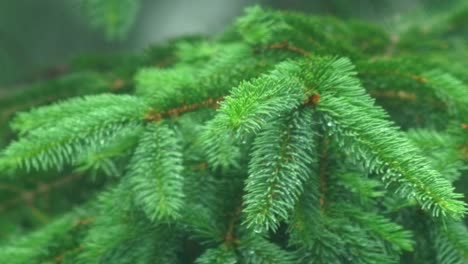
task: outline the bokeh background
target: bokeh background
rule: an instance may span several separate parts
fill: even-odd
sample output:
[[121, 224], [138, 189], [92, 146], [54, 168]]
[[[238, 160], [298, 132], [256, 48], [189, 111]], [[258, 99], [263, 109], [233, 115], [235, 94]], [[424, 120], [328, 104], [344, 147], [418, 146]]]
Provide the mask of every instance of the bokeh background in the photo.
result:
[[119, 40], [110, 40], [101, 32], [91, 27], [82, 11], [81, 0], [0, 0], [0, 97], [13, 89], [18, 89], [27, 84], [44, 78], [66, 69], [67, 62], [77, 55], [87, 53], [107, 53], [127, 51], [131, 52], [142, 50], [152, 44], [182, 35], [193, 34], [214, 34], [221, 31], [243, 13], [245, 7], [256, 4], [281, 9], [288, 9], [317, 14], [328, 14], [348, 18], [356, 18], [374, 21], [393, 31], [392, 22], [403, 14], [411, 13], [415, 15], [430, 14], [434, 8], [443, 8], [450, 5], [451, 0], [345, 0], [147, 0], [140, 0], [140, 6], [134, 22], [125, 37]]

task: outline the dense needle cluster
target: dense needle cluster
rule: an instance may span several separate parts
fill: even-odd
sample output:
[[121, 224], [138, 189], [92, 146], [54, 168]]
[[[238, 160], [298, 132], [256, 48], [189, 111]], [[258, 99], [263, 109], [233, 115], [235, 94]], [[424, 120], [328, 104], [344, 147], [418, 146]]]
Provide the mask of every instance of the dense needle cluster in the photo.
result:
[[[437, 26], [425, 33], [416, 25], [400, 33], [397, 40], [384, 30], [369, 23], [252, 8], [223, 34], [213, 38], [183, 38], [149, 50], [144, 55], [112, 58], [85, 58], [75, 61], [70, 73], [39, 85], [32, 90], [42, 92], [37, 96], [13, 96], [8, 104], [0, 104], [2, 123], [11, 118], [10, 127], [17, 135], [0, 153], [0, 189], [10, 183], [14, 194], [40, 180], [42, 184], [25, 198], [36, 218], [48, 223], [34, 231], [18, 237], [23, 231], [0, 228], [0, 235], [11, 237], [0, 244], [0, 263], [280, 263], [466, 263], [468, 259], [468, 234], [464, 220], [466, 185], [455, 192], [453, 182], [463, 182], [468, 162], [468, 92], [465, 61], [450, 63], [449, 56], [466, 56], [468, 8], [464, 6], [438, 19]], [[43, 200], [34, 204], [36, 197], [67, 184], [72, 185], [76, 199], [67, 198], [66, 191], [58, 190], [51, 194], [55, 201], [62, 200], [65, 208], [48, 208], [52, 221], [43, 216]], [[6, 225], [25, 216], [11, 207], [16, 203], [7, 190], [0, 198], [0, 212], [4, 212]], [[50, 104], [15, 113], [31, 105]], [[1, 129], [5, 139], [14, 137], [5, 129]], [[53, 182], [61, 179], [70, 179], [58, 185]]]

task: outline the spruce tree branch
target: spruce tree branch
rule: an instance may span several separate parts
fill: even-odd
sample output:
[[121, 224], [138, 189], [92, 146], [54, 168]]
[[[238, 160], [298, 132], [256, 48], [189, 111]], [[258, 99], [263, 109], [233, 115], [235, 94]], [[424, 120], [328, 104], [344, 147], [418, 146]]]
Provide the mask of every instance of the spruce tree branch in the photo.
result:
[[453, 192], [453, 188], [449, 182], [441, 177], [440, 173], [432, 169], [426, 160], [418, 154], [418, 150], [399, 134], [398, 129], [394, 127], [392, 122], [388, 121], [388, 116], [384, 110], [374, 105], [374, 101], [366, 92], [355, 75], [354, 67], [348, 59], [341, 59], [325, 58], [321, 61], [317, 60], [307, 68], [313, 69], [306, 77], [309, 81], [308, 85], [319, 89], [322, 99], [317, 109], [327, 120], [326, 124], [330, 127], [331, 131], [339, 145], [353, 160], [365, 165], [367, 170], [381, 174], [383, 180], [388, 184], [396, 184], [398, 193], [407, 198], [416, 198], [423, 208], [432, 211], [434, 216], [442, 215], [459, 218], [466, 212], [465, 203], [459, 200], [461, 195]]
[[185, 204], [184, 199], [185, 195], [183, 189], [184, 179], [182, 175], [183, 167], [183, 156], [178, 137], [175, 133], [168, 125], [160, 123], [150, 123], [146, 128], [131, 160], [127, 175], [131, 190], [135, 193], [135, 203], [142, 208], [150, 220], [155, 221], [165, 219], [175, 219], [181, 216], [181, 211]]
[[[339, 123], [349, 119], [350, 117], [343, 117], [347, 114], [343, 111], [338, 111], [333, 113], [335, 116], [333, 121], [344, 129], [352, 132], [353, 138], [369, 150], [361, 150], [361, 153], [369, 152], [376, 156], [382, 163], [386, 169], [390, 168], [395, 172], [391, 174], [387, 172], [383, 177], [384, 181], [393, 182], [397, 180], [388, 177], [391, 176], [399, 179], [399, 192], [404, 196], [417, 198], [424, 208], [432, 211], [435, 216], [442, 214], [456, 217], [460, 217], [465, 213], [464, 203], [457, 199], [461, 196], [453, 192], [452, 188], [450, 183], [441, 177], [439, 173], [431, 169], [425, 160], [414, 154], [412, 160], [406, 157], [398, 156], [393, 147], [381, 148], [376, 141], [377, 134], [373, 131], [368, 131], [367, 126], [371, 123], [375, 126], [386, 124], [381, 120], [369, 118], [366, 123], [359, 123], [363, 120], [355, 121], [346, 125]], [[393, 132], [387, 128], [387, 136], [392, 138], [394, 142], [400, 141], [399, 148], [405, 147], [408, 153], [418, 153], [407, 143], [406, 139], [400, 138]], [[340, 105], [353, 116], [360, 112], [351, 109], [351, 105], [346, 105], [346, 102], [339, 100], [331, 104]], [[345, 149], [346, 136], [340, 134], [341, 139], [337, 142]], [[347, 149], [348, 154], [356, 155], [356, 153], [352, 153]], [[361, 159], [371, 159], [367, 155]], [[374, 164], [375, 168], [382, 166]], [[377, 172], [380, 169], [372, 169]], [[419, 164], [414, 165], [410, 163]]]
[[[410, 237], [397, 225], [381, 215], [390, 213], [399, 220], [409, 221], [408, 207], [418, 202], [433, 215], [464, 217], [466, 210], [460, 195], [453, 193], [454, 188], [441, 178], [464, 169], [457, 147], [466, 147], [466, 137], [460, 134], [466, 131], [466, 87], [456, 78], [442, 72], [425, 72], [424, 65], [411, 60], [401, 65], [395, 55], [410, 55], [412, 38], [402, 39], [402, 46], [386, 32], [368, 24], [322, 17], [314, 18], [292, 13], [272, 12], [254, 8], [231, 29], [217, 39], [177, 42], [159, 54], [170, 53], [179, 62], [169, 69], [156, 69], [159, 65], [145, 65], [133, 82], [122, 79], [112, 81], [103, 74], [94, 75], [98, 84], [92, 91], [105, 90], [110, 81], [110, 91], [135, 85], [135, 97], [125, 99], [126, 95], [97, 97], [41, 108], [19, 116], [11, 125], [20, 135], [0, 157], [0, 169], [21, 168], [47, 169], [84, 163], [86, 168], [104, 168], [113, 172], [127, 172], [116, 188], [98, 198], [92, 209], [99, 213], [95, 220], [84, 212], [78, 212], [38, 235], [0, 249], [0, 263], [59, 262], [92, 263], [96, 262], [169, 263], [192, 260], [199, 264], [268, 263], [398, 263], [398, 248], [411, 249]], [[450, 146], [440, 143], [439, 164], [433, 164], [431, 153], [413, 146], [403, 131], [390, 122], [387, 112], [377, 106], [368, 93], [390, 99], [391, 110], [405, 114], [394, 106], [402, 106], [418, 116], [434, 102], [443, 102], [445, 109], [428, 114], [427, 123], [432, 129], [452, 117], [458, 120], [453, 135], [447, 130]], [[35, 198], [67, 183], [48, 183], [33, 190], [16, 190], [9, 185], [6, 200], [16, 195], [31, 206], [45, 200]], [[382, 191], [384, 185], [373, 181], [378, 176], [405, 198], [405, 202]], [[362, 60], [362, 78], [348, 59], [324, 57], [328, 53]], [[456, 231], [449, 232], [455, 235], [450, 251], [463, 251], [464, 235]], [[128, 69], [135, 61], [117, 61], [124, 66], [115, 70], [133, 74], [136, 68]], [[366, 59], [377, 54], [392, 57], [387, 61], [373, 63]], [[61, 82], [53, 87], [47, 82], [43, 90], [52, 95], [54, 89], [68, 86]], [[78, 84], [76, 94], [87, 94], [78, 86], [96, 83], [88, 78]], [[434, 255], [428, 242], [420, 255]], [[17, 98], [11, 98], [12, 104], [5, 105], [0, 101], [0, 110], [10, 108]], [[362, 87], [361, 81], [370, 83], [368, 92]], [[84, 62], [81, 68], [101, 66]], [[416, 125], [405, 117], [405, 127]], [[415, 226], [418, 231], [427, 232], [426, 226]], [[220, 107], [215, 119], [211, 110]], [[122, 19], [102, 15], [102, 19]], [[87, 0], [117, 2], [123, 0]], [[440, 263], [452, 263], [450, 257]], [[16, 216], [17, 209], [7, 215]], [[202, 129], [215, 132], [203, 134]], [[349, 174], [340, 177], [336, 172]], [[283, 228], [291, 230], [288, 236]]]
[[[27, 88], [27, 91], [21, 91], [21, 95], [26, 94], [30, 91], [35, 93], [34, 96], [23, 102], [20, 102], [3, 109], [0, 118], [0, 124], [6, 121], [18, 111], [23, 111], [31, 107], [45, 104], [56, 101], [60, 99], [75, 95], [75, 91], [71, 90], [64, 86], [71, 85], [67, 83], [60, 84], [60, 78], [59, 81], [55, 80], [41, 84]], [[100, 92], [118, 92], [124, 87], [126, 82], [123, 79], [119, 78], [107, 80], [106, 76], [106, 83], [103, 87], [107, 86], [109, 88], [107, 90], [103, 90]], [[64, 89], [54, 89], [53, 93], [45, 92], [38, 94], [36, 94], [42, 87], [43, 84], [45, 88], [48, 85], [52, 86], [56, 85]], [[3, 101], [7, 102], [14, 100], [19, 100], [14, 95], [10, 95], [5, 98], [1, 98], [0, 102]], [[68, 77], [65, 75], [64, 80]], [[81, 73], [76, 73], [77, 76]], [[57, 84], [53, 83], [57, 81]]]
[[255, 140], [251, 160], [249, 166], [249, 176], [246, 182], [244, 200], [245, 198], [245, 212], [247, 216], [245, 223], [248, 228], [252, 227], [256, 233], [268, 230], [276, 230], [281, 220], [286, 220], [303, 190], [303, 185], [311, 175], [312, 168], [315, 163], [314, 149], [315, 145], [314, 138], [314, 131], [310, 129], [313, 123], [311, 108], [293, 110], [290, 117], [280, 117], [268, 124]]
[[437, 260], [441, 263], [465, 263], [468, 259], [468, 243], [467, 230], [465, 224], [462, 222], [450, 222], [445, 224], [439, 223], [434, 223], [433, 227], [435, 230], [434, 237], [435, 243], [435, 247], [437, 254]]
[[[145, 122], [156, 122], [161, 120], [165, 118], [169, 118], [196, 111], [201, 109], [208, 108], [217, 109], [220, 107], [220, 103], [225, 100], [226, 95], [216, 98], [218, 99], [209, 98], [201, 102], [187, 105], [183, 103], [180, 106], [163, 111], [157, 112], [153, 109], [150, 109], [145, 116]], [[314, 106], [318, 104], [320, 99], [320, 95], [318, 93], [314, 93], [303, 102], [303, 106], [309, 105]]]
[[[460, 79], [450, 73], [438, 69], [431, 65], [428, 65], [414, 66], [415, 61], [407, 60], [390, 60], [374, 64], [372, 63], [365, 63], [360, 66], [360, 74], [373, 89], [378, 88], [372, 86], [378, 86], [383, 85], [383, 89], [387, 89], [389, 86], [384, 84], [387, 82], [397, 86], [396, 88], [402, 92], [406, 93], [410, 92], [415, 93], [417, 97], [421, 97], [426, 102], [432, 103], [437, 108], [444, 108], [451, 116], [467, 116], [466, 107], [468, 103], [466, 95], [466, 86]], [[388, 76], [381, 80], [374, 78], [378, 76]]]

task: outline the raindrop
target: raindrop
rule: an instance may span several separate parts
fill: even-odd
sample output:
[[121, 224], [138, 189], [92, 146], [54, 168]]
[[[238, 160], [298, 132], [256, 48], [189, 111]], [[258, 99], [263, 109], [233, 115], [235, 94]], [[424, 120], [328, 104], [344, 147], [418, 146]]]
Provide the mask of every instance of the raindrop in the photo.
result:
[[328, 123], [327, 121], [327, 126], [331, 127], [333, 124], [333, 123], [329, 121]]
[[255, 234], [256, 232], [257, 234], [262, 232], [261, 228], [255, 228], [254, 230]]

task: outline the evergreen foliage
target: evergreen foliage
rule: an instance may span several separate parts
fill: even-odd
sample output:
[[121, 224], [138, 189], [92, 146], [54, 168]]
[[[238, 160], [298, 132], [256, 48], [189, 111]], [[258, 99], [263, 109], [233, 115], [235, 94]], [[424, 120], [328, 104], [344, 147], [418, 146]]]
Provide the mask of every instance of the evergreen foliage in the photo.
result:
[[122, 39], [131, 27], [137, 14], [140, 2], [139, 0], [81, 0], [83, 12], [88, 18], [89, 23], [95, 28], [104, 31], [107, 38], [111, 40], [118, 39]]
[[[416, 25], [398, 33], [398, 40], [389, 32], [369, 23], [251, 7], [230, 29], [214, 38], [182, 38], [151, 49], [139, 56], [81, 58], [67, 75], [37, 84], [35, 89], [0, 100], [2, 134], [9, 143], [0, 153], [0, 224], [0, 263], [377, 263], [426, 263], [455, 264], [468, 262], [468, 237], [465, 200], [468, 157], [468, 88], [466, 84], [466, 61], [468, 5], [462, 4], [453, 12], [449, 12], [425, 33]], [[109, 37], [121, 37], [128, 27], [137, 7], [137, 1], [83, 1], [95, 26], [105, 28]], [[61, 200], [59, 208], [47, 208], [42, 200], [34, 201], [35, 197], [77, 179], [82, 182], [73, 184], [74, 200], [58, 190], [53, 199]], [[27, 218], [24, 208], [12, 209], [16, 195], [28, 203], [29, 210], [40, 224], [11, 229], [16, 220]], [[463, 55], [465, 60], [452, 64], [444, 58]]]

